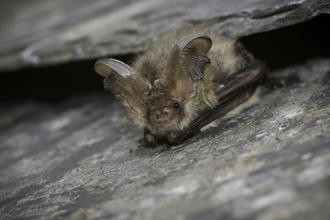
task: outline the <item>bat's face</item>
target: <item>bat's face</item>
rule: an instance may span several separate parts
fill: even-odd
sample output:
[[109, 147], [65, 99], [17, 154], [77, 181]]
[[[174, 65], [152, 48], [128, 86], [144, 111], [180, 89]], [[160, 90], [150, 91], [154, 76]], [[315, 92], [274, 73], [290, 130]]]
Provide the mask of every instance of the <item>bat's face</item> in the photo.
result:
[[160, 95], [155, 95], [150, 101], [148, 104], [148, 115], [150, 123], [160, 131], [164, 132], [172, 130], [176, 128], [180, 122], [184, 114], [184, 103], [180, 102], [180, 100], [176, 99], [168, 94], [158, 94]]

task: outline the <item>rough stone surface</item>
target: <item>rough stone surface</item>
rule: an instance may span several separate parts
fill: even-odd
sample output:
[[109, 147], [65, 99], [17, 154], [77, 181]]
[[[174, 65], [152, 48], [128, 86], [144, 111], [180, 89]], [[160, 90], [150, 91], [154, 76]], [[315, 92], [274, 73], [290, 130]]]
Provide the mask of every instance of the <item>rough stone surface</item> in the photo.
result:
[[[121, 104], [109, 93], [104, 92], [72, 97], [64, 102], [51, 104], [35, 101], [8, 102], [0, 104], [0, 219], [193, 219], [257, 219], [261, 220], [280, 219], [306, 220], [311, 219], [330, 219], [330, 58], [319, 58], [273, 71], [269, 75], [286, 81], [286, 86], [273, 91], [266, 90], [262, 92], [261, 102], [245, 111], [238, 116], [227, 120], [217, 127], [200, 134], [178, 146], [161, 145], [154, 149], [136, 148], [138, 140], [142, 137], [143, 129], [132, 126], [126, 122]], [[0, 26], [0, 70], [14, 70], [29, 65], [39, 66], [94, 58], [107, 55], [118, 55], [143, 51], [148, 41], [186, 22], [206, 22], [215, 30], [232, 38], [270, 30], [305, 21], [322, 13], [329, 13], [329, 2], [321, 0], [301, 1], [222, 1], [221, 7], [216, 0], [194, 1], [111, 1], [50, 1], [35, 0], [12, 5], [12, 1], [1, 1]], [[51, 72], [49, 82], [55, 73]]]
[[178, 146], [172, 147], [165, 144], [154, 149], [136, 148], [137, 140], [142, 137], [142, 130], [127, 124], [120, 103], [111, 101], [111, 94], [96, 94], [81, 98], [74, 98], [52, 108], [36, 103], [26, 103], [1, 109], [0, 158], [0, 207], [1, 219], [200, 219], [326, 219], [330, 214], [330, 87], [330, 59], [308, 61], [306, 64], [287, 68], [272, 74], [291, 80], [286, 87], [274, 91], [264, 92], [261, 98], [263, 101], [244, 112], [237, 117], [226, 121], [218, 127], [202, 133]]
[[274, 0], [270, 1], [248, 0], [243, 1], [237, 0], [226, 0], [220, 2], [216, 0], [195, 0], [191, 1], [179, 0], [151, 0], [127, 1], [117, 0], [113, 1], [101, 0], [96, 1], [76, 0], [68, 2], [64, 0], [54, 1], [31, 0], [23, 3], [19, 1], [16, 5], [12, 0], [3, 0], [0, 4], [0, 71], [14, 70], [27, 66], [42, 66], [63, 63], [75, 60], [95, 59], [104, 56], [110, 56], [141, 52], [151, 40], [186, 22], [205, 23], [222, 34], [232, 37], [238, 37], [274, 29], [302, 22], [323, 13], [329, 13], [329, 2], [324, 0]]

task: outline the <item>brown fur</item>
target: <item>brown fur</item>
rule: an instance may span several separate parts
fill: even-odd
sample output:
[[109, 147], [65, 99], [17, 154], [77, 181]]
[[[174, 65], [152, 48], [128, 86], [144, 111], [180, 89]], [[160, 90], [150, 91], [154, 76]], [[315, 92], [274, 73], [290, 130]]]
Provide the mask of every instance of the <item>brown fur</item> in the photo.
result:
[[[184, 112], [181, 112], [181, 120], [173, 130], [180, 130], [188, 126], [191, 122], [197, 118], [203, 110], [215, 108], [218, 102], [215, 94], [220, 90], [220, 84], [225, 84], [230, 76], [239, 71], [241, 58], [239, 54], [236, 53], [235, 41], [220, 36], [203, 28], [191, 28], [190, 28], [174, 30], [174, 31], [156, 40], [150, 48], [143, 54], [137, 57], [132, 66], [135, 71], [141, 74], [153, 84], [155, 80], [160, 78], [163, 72], [170, 51], [174, 44], [186, 37], [197, 34], [203, 34], [209, 36], [212, 40], [213, 44], [210, 50], [207, 54], [211, 61], [211, 64], [206, 65], [203, 78], [198, 81], [197, 96], [184, 105]], [[155, 134], [162, 132], [146, 121], [142, 123], [138, 122], [141, 126], [149, 128]], [[162, 96], [156, 95], [152, 95], [158, 99], [166, 99], [166, 95]]]
[[[241, 44], [233, 40], [222, 37], [205, 28], [195, 27], [188, 27], [175, 30], [155, 40], [150, 47], [144, 54], [137, 56], [131, 68], [122, 62], [113, 59], [101, 60], [96, 63], [96, 69], [98, 73], [106, 77], [104, 83], [106, 89], [115, 93], [116, 97], [120, 99], [126, 110], [128, 120], [147, 129], [152, 134], [158, 136], [165, 136], [171, 133], [181, 131], [188, 127], [194, 121], [207, 111], [217, 108], [219, 91], [239, 74], [253, 70], [264, 68], [262, 64], [243, 48]], [[235, 114], [257, 102], [257, 92], [249, 100], [235, 108], [228, 116]], [[216, 121], [204, 126], [202, 130], [217, 124], [220, 120]], [[180, 41], [180, 45], [186, 45], [185, 47], [176, 45]], [[112, 69], [117, 67], [118, 73]], [[172, 59], [168, 59], [170, 53]], [[212, 39], [212, 47], [210, 47]]]

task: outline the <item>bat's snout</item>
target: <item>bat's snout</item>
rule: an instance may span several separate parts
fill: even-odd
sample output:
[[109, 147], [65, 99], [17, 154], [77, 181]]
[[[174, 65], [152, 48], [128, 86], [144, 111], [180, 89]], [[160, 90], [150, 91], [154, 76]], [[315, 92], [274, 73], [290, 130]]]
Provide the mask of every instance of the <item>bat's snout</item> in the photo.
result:
[[174, 126], [175, 124], [175, 122], [173, 120], [173, 109], [172, 109], [168, 107], [163, 107], [162, 109], [158, 110], [154, 110], [151, 115], [151, 119], [158, 127], [163, 128], [170, 128]]

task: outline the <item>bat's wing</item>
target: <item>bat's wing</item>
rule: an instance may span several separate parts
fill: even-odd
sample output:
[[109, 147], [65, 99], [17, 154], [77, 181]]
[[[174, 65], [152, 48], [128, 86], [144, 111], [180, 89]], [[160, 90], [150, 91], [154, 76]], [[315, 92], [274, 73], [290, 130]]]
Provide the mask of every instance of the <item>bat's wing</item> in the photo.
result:
[[192, 123], [187, 128], [175, 133], [170, 133], [166, 138], [173, 144], [179, 144], [183, 141], [192, 136], [196, 134], [196, 132], [206, 125], [224, 115], [238, 106], [247, 100], [252, 96], [258, 85], [263, 76], [262, 72], [259, 70], [254, 70], [252, 71], [246, 72], [238, 75], [225, 86], [217, 95], [219, 104], [215, 109], [209, 110], [204, 113]]

